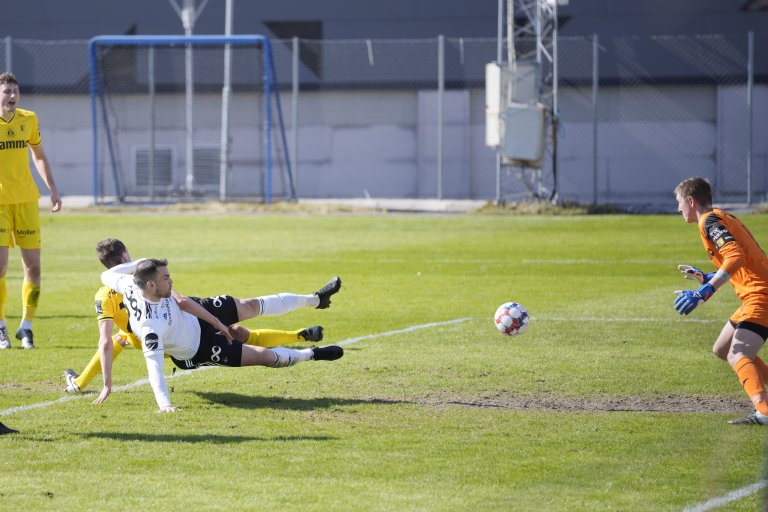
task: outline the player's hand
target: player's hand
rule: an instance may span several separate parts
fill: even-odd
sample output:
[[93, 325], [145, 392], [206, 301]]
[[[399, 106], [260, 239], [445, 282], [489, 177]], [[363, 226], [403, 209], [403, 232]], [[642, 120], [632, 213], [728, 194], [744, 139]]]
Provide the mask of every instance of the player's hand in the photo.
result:
[[157, 410], [158, 414], [167, 413], [172, 413], [176, 412], [176, 408], [172, 406], [163, 406], [165, 407], [161, 407], [158, 411]]
[[106, 401], [111, 392], [111, 387], [106, 386], [102, 388], [102, 390], [99, 395], [92, 403], [95, 404], [100, 404]]
[[705, 302], [714, 294], [715, 290], [713, 286], [707, 283], [703, 285], [696, 290], [677, 291], [679, 294], [674, 304], [675, 310], [682, 315], [687, 315], [693, 311], [698, 306], [699, 302]]
[[233, 336], [229, 326], [227, 326], [220, 321], [218, 321], [214, 328], [218, 329], [218, 332], [225, 336], [229, 344], [231, 345], [233, 340]]
[[51, 199], [52, 207], [51, 212], [57, 212], [61, 210], [62, 205], [62, 201], [58, 193], [58, 192], [55, 191], [51, 193]]
[[715, 275], [715, 272], [709, 273], [708, 274], [697, 268], [693, 266], [681, 264], [677, 266], [686, 279], [690, 279], [696, 281], [700, 284], [705, 284], [709, 282], [711, 278]]

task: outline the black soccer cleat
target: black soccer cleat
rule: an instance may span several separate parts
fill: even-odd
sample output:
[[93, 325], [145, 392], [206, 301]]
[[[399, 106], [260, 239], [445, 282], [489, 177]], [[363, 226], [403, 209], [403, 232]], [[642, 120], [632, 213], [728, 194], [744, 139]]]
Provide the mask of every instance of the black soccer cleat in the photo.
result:
[[298, 335], [306, 341], [311, 342], [320, 342], [323, 338], [323, 326], [313, 326], [301, 330]]
[[343, 356], [344, 352], [342, 348], [335, 345], [320, 347], [311, 348], [314, 354], [313, 359], [316, 360], [321, 360], [332, 361], [340, 359]]
[[330, 297], [339, 291], [341, 287], [341, 280], [339, 276], [336, 276], [323, 287], [313, 294], [320, 298], [319, 304], [315, 309], [325, 309], [330, 307], [331, 302]]
[[761, 415], [758, 411], [754, 411], [743, 418], [733, 420], [729, 420], [728, 423], [732, 425], [768, 425], [768, 416]]
[[17, 433], [18, 433], [18, 431], [9, 427], [0, 422], [0, 435], [6, 434]]

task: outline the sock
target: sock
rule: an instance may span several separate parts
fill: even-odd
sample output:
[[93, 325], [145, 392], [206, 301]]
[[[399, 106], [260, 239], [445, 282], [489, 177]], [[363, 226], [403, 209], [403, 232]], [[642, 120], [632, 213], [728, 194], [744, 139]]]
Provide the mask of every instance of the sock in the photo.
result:
[[[28, 320], [30, 323], [34, 317], [37, 309], [40, 291], [40, 287], [24, 279], [22, 287], [23, 320]], [[26, 327], [31, 329], [31, 322], [30, 327]]]
[[736, 372], [743, 388], [753, 403], [757, 411], [764, 415], [768, 415], [768, 394], [765, 389], [764, 384], [761, 378], [758, 368], [751, 359], [744, 357], [737, 361], [733, 368]]
[[313, 349], [306, 349], [296, 350], [283, 347], [278, 347], [270, 349], [276, 355], [276, 360], [272, 367], [275, 368], [279, 368], [291, 366], [297, 364], [297, 363], [311, 360], [314, 354]]
[[319, 303], [319, 297], [312, 295], [300, 295], [289, 293], [279, 293], [281, 294], [258, 297], [260, 304], [261, 315], [270, 316], [280, 315], [299, 308], [306, 307], [316, 307]]
[[764, 384], [768, 384], [768, 365], [757, 355], [753, 361], [759, 372], [762, 380]]
[[298, 336], [299, 330], [295, 331], [287, 331], [267, 329], [257, 329], [255, 330], [250, 330], [246, 344], [259, 346], [269, 348], [302, 341]]
[[[82, 391], [90, 382], [93, 378], [101, 372], [101, 362], [98, 350], [97, 351], [86, 366], [80, 375], [75, 380], [75, 382]], [[113, 355], [112, 360], [114, 361], [124, 348], [121, 344], [115, 341], [113, 336]]]
[[7, 291], [6, 277], [0, 277], [0, 318], [2, 318], [4, 323], [5, 318], [5, 314]]

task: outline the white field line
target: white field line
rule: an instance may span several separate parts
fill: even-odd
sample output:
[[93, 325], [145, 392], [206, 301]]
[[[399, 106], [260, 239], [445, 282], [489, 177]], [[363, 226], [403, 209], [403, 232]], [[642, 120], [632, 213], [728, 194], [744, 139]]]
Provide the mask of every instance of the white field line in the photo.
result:
[[[468, 317], [446, 321], [424, 324], [413, 326], [407, 328], [370, 335], [362, 336], [341, 341], [336, 345], [347, 345], [369, 339], [394, 335], [429, 328], [464, 322], [472, 319]], [[50, 406], [60, 403], [89, 396], [95, 396], [96, 392], [92, 392], [79, 395], [75, 395], [65, 396], [54, 400], [13, 407], [5, 410], [0, 410], [0, 416], [4, 416]], [[131, 389], [149, 383], [148, 379], [144, 378], [129, 384], [112, 388], [113, 392]], [[171, 376], [166, 376], [166, 380], [186, 375], [196, 371], [217, 368], [209, 365], [209, 367], [203, 367], [193, 370], [183, 370], [174, 372]]]
[[[722, 497], [712, 499], [702, 504], [687, 506], [683, 512], [705, 512], [743, 498], [750, 495], [759, 490], [768, 486], [768, 480], [762, 480], [756, 483], [734, 491]], [[460, 323], [473, 319], [468, 317], [451, 320], [417, 325], [402, 329], [351, 338], [341, 341], [336, 345], [348, 345], [370, 339], [395, 335], [423, 329]], [[96, 393], [87, 393], [82, 395], [65, 396], [55, 400], [14, 407], [0, 411], [0, 416], [3, 416], [49, 406], [68, 401], [96, 395]], [[640, 318], [581, 318], [580, 321], [625, 322], [639, 321], [643, 322], [654, 321], [668, 321]], [[148, 379], [144, 378], [129, 384], [116, 387], [113, 391], [122, 391], [148, 384]], [[186, 375], [196, 371], [207, 370], [216, 367], [201, 367], [195, 370], [182, 370], [174, 373], [166, 378], [170, 379]], [[544, 317], [540, 320], [565, 321], [572, 320], [572, 318]], [[686, 321], [710, 323], [715, 321], [707, 320], [686, 319]]]
[[717, 508], [746, 497], [768, 486], [768, 480], [761, 480], [753, 484], [733, 491], [721, 497], [715, 498], [703, 503], [695, 505], [688, 505], [682, 512], [705, 512]]

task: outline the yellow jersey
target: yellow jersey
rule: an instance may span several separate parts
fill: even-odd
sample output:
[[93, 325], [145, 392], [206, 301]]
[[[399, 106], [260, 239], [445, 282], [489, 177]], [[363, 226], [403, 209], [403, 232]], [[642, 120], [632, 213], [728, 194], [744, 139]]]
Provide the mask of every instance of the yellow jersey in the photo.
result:
[[32, 176], [29, 161], [29, 146], [35, 146], [41, 144], [41, 136], [39, 131], [38, 118], [34, 112], [22, 109], [16, 109], [14, 116], [9, 122], [0, 117], [0, 204], [12, 204], [25, 203], [38, 200], [41, 196]]
[[127, 340], [130, 344], [136, 348], [141, 348], [141, 342], [130, 330], [128, 311], [123, 301], [123, 295], [107, 286], [103, 286], [95, 293], [95, 304], [97, 319], [98, 321], [111, 319], [118, 328], [120, 336]]

